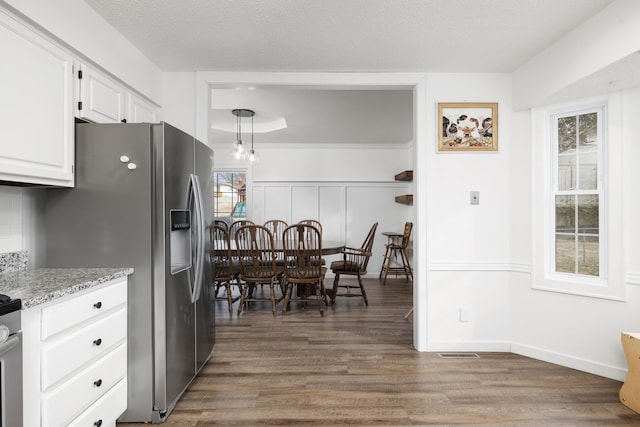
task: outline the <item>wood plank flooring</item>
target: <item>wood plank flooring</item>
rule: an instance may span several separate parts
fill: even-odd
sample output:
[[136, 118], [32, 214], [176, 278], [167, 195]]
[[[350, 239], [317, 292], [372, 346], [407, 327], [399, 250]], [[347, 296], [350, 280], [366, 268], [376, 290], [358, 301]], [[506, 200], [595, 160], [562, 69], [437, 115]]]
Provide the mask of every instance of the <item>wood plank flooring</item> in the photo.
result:
[[640, 425], [640, 416], [619, 402], [620, 382], [508, 353], [478, 353], [480, 358], [446, 359], [435, 353], [419, 353], [412, 348], [412, 321], [403, 319], [412, 303], [411, 282], [390, 278], [383, 287], [376, 278], [365, 281], [370, 306], [365, 306], [361, 298], [338, 298], [335, 305], [330, 305], [322, 319], [314, 302], [305, 309], [295, 302], [285, 316], [272, 317], [270, 303], [252, 303], [238, 319], [235, 313], [230, 319], [225, 302], [217, 302], [217, 342], [214, 356], [181, 399], [165, 424], [171, 426], [291, 426], [379, 425], [394, 426], [429, 425], [607, 426], [618, 425]]

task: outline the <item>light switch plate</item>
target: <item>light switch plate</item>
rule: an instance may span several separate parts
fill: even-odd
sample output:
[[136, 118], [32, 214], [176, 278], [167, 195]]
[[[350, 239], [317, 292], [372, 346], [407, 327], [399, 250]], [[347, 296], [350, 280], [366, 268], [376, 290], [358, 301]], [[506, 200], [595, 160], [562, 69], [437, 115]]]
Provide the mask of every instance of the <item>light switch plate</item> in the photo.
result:
[[470, 308], [468, 307], [460, 307], [459, 312], [459, 321], [462, 322], [470, 322], [471, 313], [470, 312]]
[[471, 191], [470, 194], [470, 204], [473, 205], [479, 205], [479, 191]]

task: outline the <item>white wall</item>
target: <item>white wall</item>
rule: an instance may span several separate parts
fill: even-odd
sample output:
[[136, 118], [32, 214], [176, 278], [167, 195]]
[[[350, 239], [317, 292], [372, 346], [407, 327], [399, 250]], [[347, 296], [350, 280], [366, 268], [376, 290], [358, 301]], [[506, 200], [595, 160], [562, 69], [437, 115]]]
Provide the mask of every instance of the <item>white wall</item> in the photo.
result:
[[292, 181], [356, 181], [360, 182], [379, 181], [393, 181], [395, 174], [411, 168], [409, 152], [412, 146], [403, 144], [399, 146], [387, 145], [345, 145], [341, 146], [329, 145], [325, 146], [319, 145], [304, 147], [263, 147], [256, 145], [256, 150], [260, 157], [260, 161], [253, 166], [253, 181], [269, 181], [286, 179]]
[[[640, 114], [640, 88], [623, 92], [622, 101], [624, 114], [622, 120], [624, 125], [623, 138], [624, 142], [623, 151], [623, 169], [624, 173], [623, 186], [623, 223], [624, 237], [623, 251], [626, 255], [624, 262], [627, 283], [635, 287], [640, 286], [640, 220], [640, 193], [639, 189], [640, 177], [640, 168], [638, 164], [640, 160], [640, 129], [637, 125], [637, 118]], [[628, 325], [636, 330], [640, 330], [640, 313], [634, 320], [634, 325]], [[628, 291], [638, 292], [637, 289], [628, 288]], [[636, 308], [640, 301], [636, 299]]]
[[195, 101], [195, 78], [196, 74], [192, 72], [165, 72], [163, 75], [163, 96], [162, 100], [164, 121], [171, 124], [176, 127], [191, 135], [195, 135], [196, 104]]
[[[427, 127], [430, 131], [428, 141], [426, 170], [430, 178], [425, 192], [417, 196], [427, 198], [429, 235], [427, 236], [429, 277], [428, 282], [429, 350], [509, 350], [509, 311], [508, 300], [510, 271], [512, 270], [510, 249], [511, 239], [511, 159], [514, 154], [514, 131], [511, 120], [511, 77], [505, 74], [449, 74], [429, 74], [427, 78]], [[437, 102], [498, 102], [499, 152], [437, 153]], [[470, 191], [480, 191], [480, 205], [470, 205]], [[460, 309], [466, 310], [470, 316], [470, 322], [460, 322]]]

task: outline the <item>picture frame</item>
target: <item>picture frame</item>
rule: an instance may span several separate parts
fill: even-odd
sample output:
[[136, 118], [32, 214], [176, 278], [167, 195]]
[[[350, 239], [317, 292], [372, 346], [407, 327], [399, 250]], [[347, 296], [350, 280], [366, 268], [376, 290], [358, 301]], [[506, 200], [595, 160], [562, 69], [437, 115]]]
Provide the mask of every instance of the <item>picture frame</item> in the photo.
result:
[[460, 102], [456, 103], [438, 103], [437, 122], [438, 126], [437, 151], [442, 152], [492, 151], [498, 151], [498, 103], [487, 103]]

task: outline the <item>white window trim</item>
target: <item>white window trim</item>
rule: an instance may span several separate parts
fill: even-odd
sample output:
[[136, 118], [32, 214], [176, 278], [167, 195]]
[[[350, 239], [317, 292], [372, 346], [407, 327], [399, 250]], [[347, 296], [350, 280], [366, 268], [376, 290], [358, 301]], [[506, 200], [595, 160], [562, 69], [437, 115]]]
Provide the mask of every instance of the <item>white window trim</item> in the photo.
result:
[[[621, 97], [619, 93], [608, 96], [532, 110], [532, 129], [533, 195], [532, 206], [534, 211], [532, 228], [533, 256], [533, 289], [614, 300], [624, 300], [623, 260], [622, 251], [622, 164]], [[554, 155], [557, 149], [553, 144], [551, 120], [554, 115], [571, 111], [578, 112], [600, 106], [604, 105], [603, 127], [602, 131], [603, 137], [600, 158], [602, 162], [600, 182], [604, 185], [603, 192], [604, 200], [600, 200], [600, 218], [601, 240], [600, 267], [604, 269], [597, 278], [579, 274], [555, 272], [555, 208], [553, 187], [556, 175]]]
[[[607, 205], [607, 182], [605, 178], [607, 165], [606, 159], [607, 135], [607, 102], [599, 102], [599, 103], [581, 106], [577, 109], [572, 107], [558, 111], [547, 111], [545, 121], [550, 125], [548, 139], [551, 149], [550, 165], [551, 169], [550, 195], [547, 201], [550, 220], [550, 226], [546, 233], [548, 247], [545, 268], [545, 276], [552, 280], [574, 281], [580, 283], [598, 285], [606, 285], [608, 276], [607, 253], [608, 234], [607, 217], [608, 212]], [[597, 154], [598, 164], [597, 191], [585, 191], [584, 194], [597, 194], [599, 198], [599, 276], [591, 276], [574, 273], [555, 272], [556, 254], [556, 243], [555, 204], [554, 199], [560, 192], [557, 187], [558, 181], [558, 166], [559, 156], [557, 142], [557, 121], [559, 117], [570, 117], [594, 112], [598, 113], [598, 150]], [[582, 193], [578, 190], [573, 192], [567, 192], [578, 197]], [[576, 173], [580, 173], [579, 167]]]

